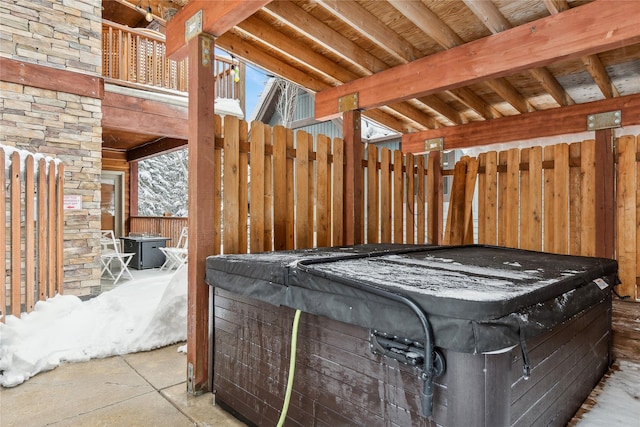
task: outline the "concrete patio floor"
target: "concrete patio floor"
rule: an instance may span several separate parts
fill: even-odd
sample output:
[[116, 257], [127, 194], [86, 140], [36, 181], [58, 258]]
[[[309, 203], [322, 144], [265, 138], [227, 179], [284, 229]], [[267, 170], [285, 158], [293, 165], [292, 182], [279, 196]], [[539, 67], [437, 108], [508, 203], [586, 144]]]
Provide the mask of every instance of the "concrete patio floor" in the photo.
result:
[[19, 386], [12, 388], [0, 388], [0, 427], [17, 426], [169, 426], [173, 427], [188, 426], [215, 426], [228, 427], [245, 425], [219, 407], [214, 404], [214, 395], [209, 393], [194, 398], [186, 393], [186, 354], [177, 352], [178, 344], [156, 350], [92, 360], [82, 363], [64, 364], [51, 371], [39, 374]]

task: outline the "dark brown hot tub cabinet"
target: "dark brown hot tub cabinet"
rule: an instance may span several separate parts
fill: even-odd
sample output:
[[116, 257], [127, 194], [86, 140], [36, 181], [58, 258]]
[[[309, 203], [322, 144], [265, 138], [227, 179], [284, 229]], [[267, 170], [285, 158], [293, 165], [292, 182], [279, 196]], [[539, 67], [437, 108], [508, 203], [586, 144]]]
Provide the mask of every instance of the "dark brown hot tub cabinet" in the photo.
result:
[[218, 402], [252, 425], [275, 426], [283, 403], [288, 375], [292, 322], [296, 308], [303, 312], [298, 332], [297, 362], [286, 426], [498, 426], [565, 425], [610, 365], [611, 317], [611, 295], [618, 267], [614, 260], [559, 255], [486, 246], [447, 247], [403, 245], [361, 245], [347, 247], [208, 257], [207, 262], [207, 283], [215, 287], [214, 310], [214, 355], [213, 384]]

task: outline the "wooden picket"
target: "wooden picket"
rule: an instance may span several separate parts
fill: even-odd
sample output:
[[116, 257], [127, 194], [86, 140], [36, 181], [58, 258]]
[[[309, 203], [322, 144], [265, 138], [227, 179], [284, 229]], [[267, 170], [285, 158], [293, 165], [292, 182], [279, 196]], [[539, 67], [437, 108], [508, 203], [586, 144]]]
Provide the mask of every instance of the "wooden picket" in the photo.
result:
[[22, 154], [12, 149], [9, 158], [9, 165], [6, 165], [5, 148], [0, 148], [0, 198], [5, 204], [6, 208], [0, 210], [0, 252], [0, 270], [8, 273], [3, 274], [0, 286], [0, 321], [4, 321], [8, 313], [18, 317], [24, 312], [29, 312], [33, 310], [36, 300], [41, 300], [63, 293], [63, 268], [64, 216], [63, 211], [64, 165], [41, 157], [37, 160], [30, 154]]
[[[596, 154], [596, 141], [588, 140], [581, 142], [495, 152], [481, 153], [478, 158], [478, 209], [477, 236], [474, 241], [480, 243], [566, 254], [592, 256], [596, 254], [595, 224], [596, 220], [595, 196], [597, 183], [595, 174]], [[636, 136], [621, 136], [616, 140], [616, 258], [619, 264], [619, 275], [621, 282], [618, 292], [636, 299], [640, 296], [640, 150]], [[463, 207], [460, 202], [465, 186], [469, 189], [469, 181], [473, 171], [469, 171], [469, 159], [463, 158], [456, 166], [444, 242], [456, 243], [469, 242], [460, 236], [467, 236], [468, 222], [460, 218], [460, 213], [471, 205], [468, 196]]]

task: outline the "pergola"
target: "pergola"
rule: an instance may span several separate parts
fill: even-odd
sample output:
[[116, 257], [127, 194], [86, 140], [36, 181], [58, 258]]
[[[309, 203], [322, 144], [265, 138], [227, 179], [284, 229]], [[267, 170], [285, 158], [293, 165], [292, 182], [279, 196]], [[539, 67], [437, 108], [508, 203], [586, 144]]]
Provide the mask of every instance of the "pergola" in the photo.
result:
[[[213, 253], [213, 194], [206, 189], [213, 180], [213, 100], [212, 59], [215, 45], [316, 92], [316, 119], [328, 119], [341, 114], [344, 120], [346, 213], [344, 218], [346, 243], [364, 242], [360, 233], [362, 178], [358, 171], [361, 114], [404, 133], [403, 151], [425, 152], [425, 141], [441, 137], [447, 149], [590, 130], [585, 116], [601, 112], [620, 111], [619, 126], [640, 124], [640, 26], [634, 17], [640, 16], [640, 2], [599, 0], [568, 2], [563, 0], [525, 1], [472, 1], [435, 3], [391, 0], [384, 2], [229, 0], [216, 2], [196, 0], [188, 3], [167, 25], [167, 50], [174, 58], [189, 57], [189, 249], [188, 384], [192, 394], [209, 389], [209, 287], [205, 282], [205, 257]], [[596, 168], [602, 169], [604, 183], [613, 163], [610, 128], [596, 131], [596, 138], [602, 147]], [[605, 183], [600, 190], [602, 213], [597, 232], [605, 250], [609, 246], [607, 206], [613, 203]], [[583, 85], [599, 92], [594, 98], [566, 88]], [[578, 81], [586, 75], [590, 76], [590, 84]]]

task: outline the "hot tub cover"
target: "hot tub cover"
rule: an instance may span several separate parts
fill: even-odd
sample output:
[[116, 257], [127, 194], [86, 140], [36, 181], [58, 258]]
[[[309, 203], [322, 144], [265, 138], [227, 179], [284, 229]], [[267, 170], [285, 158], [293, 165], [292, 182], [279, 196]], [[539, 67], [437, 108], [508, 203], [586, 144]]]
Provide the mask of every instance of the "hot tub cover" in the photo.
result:
[[417, 315], [405, 305], [371, 292], [372, 288], [404, 296], [416, 303], [426, 314], [432, 329], [436, 346], [460, 352], [471, 353], [496, 351], [519, 344], [523, 338], [531, 338], [564, 322], [592, 306], [611, 298], [611, 289], [616, 280], [617, 262], [609, 259], [570, 256], [478, 245], [462, 246], [387, 245], [367, 245], [236, 255], [222, 255], [207, 258], [206, 280], [208, 284], [240, 295], [404, 337], [422, 341], [425, 334]]

